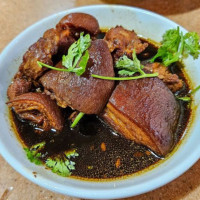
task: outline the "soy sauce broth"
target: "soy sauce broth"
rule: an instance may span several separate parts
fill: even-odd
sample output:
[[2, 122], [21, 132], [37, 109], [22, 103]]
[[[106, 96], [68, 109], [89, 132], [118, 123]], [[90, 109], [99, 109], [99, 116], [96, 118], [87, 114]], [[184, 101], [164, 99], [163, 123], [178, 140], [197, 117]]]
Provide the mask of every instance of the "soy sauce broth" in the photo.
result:
[[[77, 178], [96, 179], [111, 179], [130, 175], [152, 166], [163, 158], [153, 152], [145, 146], [137, 144], [130, 140], [127, 140], [111, 129], [101, 120], [101, 118], [95, 115], [86, 115], [81, 120], [76, 128], [72, 130], [68, 118], [72, 112], [72, 110], [68, 108], [62, 110], [66, 120], [62, 132], [58, 133], [54, 131], [44, 132], [38, 134], [38, 129], [26, 121], [21, 120], [12, 110], [11, 113], [11, 119], [14, 123], [21, 142], [29, 147], [40, 142], [45, 141], [46, 143], [45, 147], [42, 152], [44, 154], [43, 161], [49, 157], [59, 154], [67, 150], [76, 149], [79, 156], [71, 160], [76, 163], [75, 166], [76, 169], [72, 171], [72, 176]], [[177, 130], [175, 134], [175, 143], [178, 143], [187, 125], [190, 115], [190, 108], [188, 107], [188, 103], [179, 101], [181, 108], [181, 114]], [[182, 71], [181, 70], [182, 67], [180, 63], [179, 64], [175, 64], [170, 67], [171, 71], [183, 79], [184, 83], [184, 88], [179, 91], [179, 95], [184, 95], [188, 93], [189, 87]], [[155, 55], [157, 51], [157, 47], [146, 40], [141, 40], [149, 43], [149, 47], [141, 54], [137, 57], [144, 63], [148, 61], [151, 57]], [[104, 33], [98, 36], [103, 37]]]

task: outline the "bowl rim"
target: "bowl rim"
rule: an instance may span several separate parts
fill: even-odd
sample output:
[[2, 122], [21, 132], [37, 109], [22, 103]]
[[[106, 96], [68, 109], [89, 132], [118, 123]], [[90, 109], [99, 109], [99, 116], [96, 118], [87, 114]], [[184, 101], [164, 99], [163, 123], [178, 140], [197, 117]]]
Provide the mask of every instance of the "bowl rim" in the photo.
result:
[[[176, 178], [182, 174], [192, 166], [200, 157], [200, 147], [190, 154], [184, 162], [184, 166], [181, 171], [179, 168], [180, 164], [174, 167], [173, 170], [177, 172], [172, 174], [170, 170], [166, 173], [162, 174], [154, 179], [149, 181], [144, 184], [148, 185], [148, 189], [142, 189], [147, 187], [141, 187], [141, 184], [137, 185], [138, 186], [133, 186], [118, 188], [117, 189], [114, 187], [108, 190], [94, 189], [86, 191], [85, 189], [81, 188], [76, 188], [68, 185], [66, 191], [66, 186], [62, 187], [57, 183], [51, 180], [51, 181], [47, 180], [41, 176], [34, 178], [30, 172], [26, 170], [26, 168], [14, 157], [6, 150], [7, 148], [0, 139], [0, 153], [5, 160], [18, 172], [29, 180], [38, 185], [52, 191], [67, 195], [81, 198], [94, 199], [112, 199], [123, 198], [137, 195], [148, 192], [155, 189], [160, 187], [168, 183]], [[157, 17], [162, 20], [166, 21], [168, 24], [175, 25], [180, 27], [186, 31], [183, 27], [167, 18], [156, 13], [140, 8], [121, 5], [116, 5], [114, 4], [110, 5], [104, 4], [99, 5], [94, 5], [77, 7], [68, 9], [48, 16], [38, 21], [27, 28], [15, 37], [2, 51], [0, 55], [0, 62], [5, 56], [7, 51], [15, 45], [18, 39], [23, 34], [38, 25], [51, 18], [55, 18], [59, 14], [64, 14], [67, 12], [80, 12], [79, 9], [105, 8], [122, 9], [130, 9], [138, 12], [143, 13]], [[164, 180], [161, 184], [159, 180]]]

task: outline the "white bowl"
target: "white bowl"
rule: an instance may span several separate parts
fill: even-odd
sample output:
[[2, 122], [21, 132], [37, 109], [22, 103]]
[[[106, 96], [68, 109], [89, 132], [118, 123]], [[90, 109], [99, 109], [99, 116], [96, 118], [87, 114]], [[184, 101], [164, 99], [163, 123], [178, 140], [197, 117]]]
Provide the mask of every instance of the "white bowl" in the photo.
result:
[[[171, 156], [162, 163], [154, 168], [138, 175], [134, 175], [124, 179], [120, 179], [112, 181], [103, 181], [99, 182], [91, 181], [86, 181], [69, 178], [60, 177], [47, 170], [42, 166], [36, 166], [28, 161], [24, 152], [11, 127], [8, 116], [8, 110], [6, 104], [7, 98], [6, 91], [21, 62], [23, 54], [31, 44], [38, 40], [45, 30], [55, 26], [58, 21], [65, 15], [72, 12], [81, 12], [88, 13], [97, 18], [101, 27], [113, 27], [117, 25], [122, 25], [128, 29], [134, 29], [139, 34], [146, 38], [150, 38], [156, 41], [161, 41], [163, 32], [171, 28], [177, 28], [177, 24], [157, 14], [144, 10], [132, 7], [109, 5], [101, 5], [97, 6], [90, 6], [71, 9], [48, 17], [31, 26], [15, 38], [4, 50], [0, 56], [0, 120], [1, 124], [0, 137], [0, 151], [2, 155], [12, 167], [28, 179], [37, 184], [50, 190], [64, 194], [81, 198], [94, 199], [114, 199], [132, 196], [147, 192], [163, 185], [171, 181], [183, 173], [199, 159], [200, 153], [200, 136], [199, 132], [200, 128], [198, 121], [200, 117], [200, 108], [197, 106], [200, 102], [200, 92], [195, 95], [193, 105], [192, 116], [185, 135], [181, 143]], [[193, 87], [200, 85], [200, 81], [199, 77], [200, 73], [200, 59], [194, 61], [189, 57], [185, 62], [186, 67], [185, 70], [192, 81]], [[37, 172], [37, 178], [34, 178], [33, 171]], [[187, 31], [181, 27], [180, 29], [184, 32]]]

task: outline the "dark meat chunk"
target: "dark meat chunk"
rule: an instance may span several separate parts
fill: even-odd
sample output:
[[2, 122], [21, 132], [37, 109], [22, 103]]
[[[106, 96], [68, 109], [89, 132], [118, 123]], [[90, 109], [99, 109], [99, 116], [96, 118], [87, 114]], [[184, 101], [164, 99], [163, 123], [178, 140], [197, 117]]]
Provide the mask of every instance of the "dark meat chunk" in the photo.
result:
[[28, 92], [30, 91], [32, 83], [29, 81], [25, 79], [16, 78], [15, 80], [14, 78], [14, 80], [8, 88], [7, 93], [7, 95], [10, 101], [11, 100], [15, 98], [15, 97]]
[[66, 31], [61, 33], [54, 29], [48, 29], [44, 34], [42, 38], [41, 38], [35, 43], [29, 47], [28, 51], [24, 54], [23, 58], [23, 62], [20, 66], [19, 71], [15, 77], [17, 77], [22, 74], [35, 80], [36, 79], [42, 75], [47, 68], [44, 67], [42, 68], [38, 66], [37, 61], [40, 61], [47, 64], [52, 65], [53, 65], [52, 58], [52, 56], [56, 54], [58, 51], [60, 47], [61, 51], [66, 51], [70, 45], [74, 42], [73, 38], [69, 37], [69, 32]]
[[134, 31], [130, 31], [126, 29], [125, 29], [121, 26], [117, 26], [114, 28], [112, 28], [106, 33], [105, 38], [104, 38], [107, 43], [111, 53], [112, 52], [113, 52], [116, 59], [124, 55], [125, 53], [128, 57], [132, 58], [132, 53], [135, 48], [136, 53], [138, 54], [145, 50], [148, 45], [148, 43], [142, 43], [140, 39], [139, 39], [137, 35]]
[[159, 75], [158, 74], [159, 79], [161, 79], [167, 86], [172, 92], [175, 92], [179, 90], [183, 87], [183, 81], [175, 74], [170, 73], [169, 69], [165, 66], [160, 63], [150, 63], [145, 65], [145, 69], [153, 73], [157, 72]]
[[69, 28], [74, 33], [78, 31], [79, 32], [83, 31], [89, 33], [94, 36], [95, 35], [99, 32], [99, 25], [97, 19], [92, 16], [88, 14], [84, 13], [72, 13], [63, 17], [57, 25], [56, 28], [59, 30], [64, 30]]
[[62, 130], [64, 121], [59, 108], [54, 101], [50, 99], [50, 97], [45, 94], [39, 93], [27, 93], [16, 97], [7, 103], [9, 107], [13, 108], [16, 113], [23, 119], [28, 120], [36, 124], [45, 131], [47, 131], [51, 129]]
[[173, 136], [176, 130], [179, 117], [180, 113], [180, 107], [171, 91], [167, 87], [160, 79], [156, 77], [157, 78], [148, 78], [129, 81], [121, 81], [114, 91], [105, 109], [103, 114], [103, 118], [117, 131], [128, 139], [132, 140], [140, 144], [142, 144], [148, 147], [157, 153], [161, 155], [166, 155], [172, 149], [174, 140], [173, 141]]
[[[35, 43], [29, 47], [28, 51], [24, 54], [23, 59], [23, 63], [20, 65], [19, 72], [14, 76], [19, 78], [22, 75], [34, 80], [38, 79], [38, 78], [48, 69], [44, 67], [42, 68], [38, 66], [37, 61], [39, 61], [49, 65], [53, 65], [52, 56], [56, 55], [61, 56], [66, 53], [69, 47], [75, 40], [79, 35], [81, 31], [89, 32], [90, 34], [95, 35], [99, 32], [99, 25], [97, 20], [92, 16], [87, 14], [81, 13], [73, 13], [67, 15], [61, 19], [59, 23], [57, 24], [56, 29], [50, 29], [45, 32], [43, 36]], [[76, 36], [77, 32], [78, 35]]]
[[[51, 98], [56, 99], [59, 106], [66, 108], [65, 107], [69, 106], [74, 109], [88, 114], [97, 114], [101, 112], [108, 100], [110, 96], [114, 86], [114, 81], [104, 80], [97, 79], [90, 76], [92, 74], [96, 74], [104, 76], [114, 76], [113, 63], [112, 58], [106, 43], [104, 40], [96, 40], [92, 42], [89, 52], [90, 57], [88, 61], [87, 68], [86, 72], [81, 76], [77, 76], [75, 73], [63, 72], [52, 70], [48, 72], [40, 78], [40, 80], [45, 89], [46, 94], [51, 95]], [[62, 67], [61, 62], [55, 67]]]

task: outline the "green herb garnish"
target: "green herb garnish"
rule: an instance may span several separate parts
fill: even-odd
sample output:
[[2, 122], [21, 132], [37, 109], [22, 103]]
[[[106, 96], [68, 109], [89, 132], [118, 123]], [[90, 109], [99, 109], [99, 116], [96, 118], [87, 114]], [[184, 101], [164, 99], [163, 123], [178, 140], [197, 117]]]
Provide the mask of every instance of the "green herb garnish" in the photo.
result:
[[83, 111], [82, 113], [81, 111], [76, 117], [74, 121], [73, 122], [70, 127], [73, 128], [77, 125], [80, 120], [84, 115]]
[[186, 58], [189, 54], [190, 55], [195, 59], [197, 59], [200, 53], [199, 37], [197, 33], [195, 32], [189, 32], [184, 35], [182, 34], [184, 33], [179, 30], [178, 26], [177, 29], [171, 29], [167, 31], [166, 32], [163, 36], [163, 39], [161, 43], [161, 47], [159, 48], [157, 53], [151, 60], [151, 62], [154, 62], [156, 58], [161, 58], [164, 65], [167, 66], [182, 59], [182, 58]]
[[135, 51], [135, 49], [132, 54], [132, 60], [130, 59], [125, 55], [124, 56], [119, 58], [119, 59], [116, 63], [115, 67], [119, 69], [123, 69], [117, 72], [119, 73], [117, 74], [121, 75], [125, 75], [130, 76], [136, 73], [137, 72], [138, 72], [142, 75], [143, 74], [145, 74], [143, 70], [141, 70], [145, 67], [139, 63], [141, 62], [137, 59], [137, 57]]
[[180, 97], [181, 96], [176, 96], [176, 98], [183, 101], [188, 102], [192, 100], [191, 95], [195, 94], [200, 88], [200, 85], [198, 86], [194, 89], [188, 93], [188, 96]]
[[46, 166], [50, 168], [52, 171], [52, 172], [64, 177], [70, 176], [71, 175], [71, 171], [75, 169], [75, 162], [71, 161], [70, 158], [74, 158], [78, 156], [79, 154], [75, 151], [77, 150], [71, 150], [73, 151], [66, 152], [65, 151], [63, 155], [59, 155], [56, 157], [52, 158], [48, 158], [46, 161]]
[[91, 39], [89, 34], [86, 34], [84, 37], [83, 34], [85, 33], [81, 32], [80, 34], [80, 38], [70, 46], [68, 50], [68, 54], [62, 56], [62, 65], [67, 68], [65, 69], [57, 68], [46, 64], [39, 61], [37, 61], [37, 64], [41, 67], [46, 67], [55, 70], [59, 71], [72, 72], [77, 73], [75, 74], [79, 76], [81, 75], [85, 72], [87, 64], [89, 57], [89, 53], [87, 49], [90, 47], [91, 43]]
[[136, 54], [135, 49], [132, 54], [133, 59], [132, 60], [130, 59], [125, 55], [124, 56], [119, 58], [119, 59], [116, 63], [115, 67], [122, 70], [119, 70], [118, 73], [120, 75], [131, 76], [136, 73], [140, 73], [140, 75], [139, 76], [127, 77], [112, 77], [102, 76], [94, 74], [91, 75], [92, 77], [101, 79], [110, 80], [132, 80], [144, 78], [149, 77], [154, 77], [158, 76], [158, 73], [148, 74], [147, 74], [142, 70], [144, 67], [144, 66], [140, 64], [140, 62], [137, 57]]
[[[45, 165], [50, 168], [51, 168], [52, 172], [62, 176], [69, 176], [71, 175], [71, 171], [75, 169], [75, 162], [74, 162], [69, 159], [74, 158], [79, 155], [78, 154], [76, 151], [77, 150], [70, 150], [72, 151], [65, 152], [56, 156], [52, 157], [54, 158], [49, 158], [45, 161]], [[37, 165], [41, 165], [42, 164], [42, 160], [41, 159], [42, 155], [40, 151], [44, 148], [45, 144], [45, 142], [42, 142], [35, 145], [34, 145], [30, 148], [24, 148], [24, 149], [29, 160]]]
[[190, 95], [194, 94], [200, 89], [200, 85], [196, 87], [196, 88], [189, 92]]
[[187, 96], [183, 97], [176, 96], [177, 99], [180, 100], [187, 102], [190, 102], [191, 101], [191, 97]]
[[42, 143], [39, 143], [35, 145], [34, 145], [30, 148], [24, 148], [25, 151], [28, 159], [33, 163], [35, 163], [37, 165], [41, 165], [42, 163], [41, 159], [40, 159], [42, 155], [39, 151], [43, 149], [45, 145], [45, 142], [40, 142]]
[[[63, 55], [62, 60], [62, 65], [68, 68], [69, 72], [73, 72], [77, 74], [79, 76], [85, 72], [86, 65], [89, 58], [89, 54], [87, 49], [90, 47], [91, 43], [90, 35], [88, 34], [87, 34], [84, 36], [83, 37], [84, 32], [80, 33], [80, 38], [74, 43], [70, 46], [68, 50], [68, 54], [66, 55], [67, 56]], [[79, 64], [77, 68], [78, 61], [79, 63]], [[86, 53], [83, 55], [84, 51]], [[80, 59], [80, 63], [79, 61]]]
[[97, 75], [93, 74], [91, 75], [92, 77], [106, 80], [114, 80], [118, 81], [129, 80], [133, 80], [145, 78], [155, 77], [158, 76], [158, 73], [153, 73], [155, 74], [147, 74], [138, 76], [130, 77], [110, 77]]

